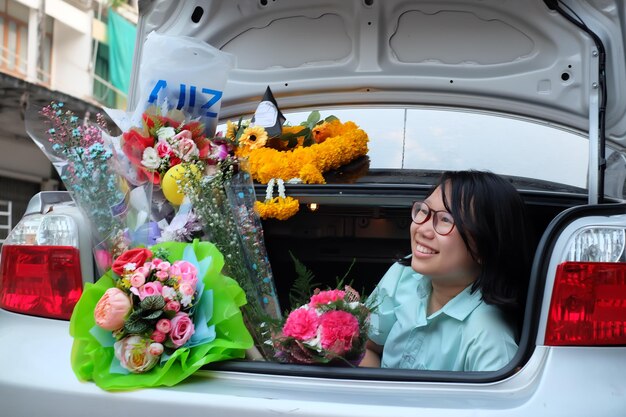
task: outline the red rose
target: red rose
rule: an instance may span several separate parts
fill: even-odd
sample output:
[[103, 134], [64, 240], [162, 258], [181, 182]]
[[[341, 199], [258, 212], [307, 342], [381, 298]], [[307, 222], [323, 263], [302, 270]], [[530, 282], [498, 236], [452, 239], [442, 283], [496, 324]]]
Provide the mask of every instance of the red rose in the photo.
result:
[[154, 121], [150, 115], [146, 113], [143, 113], [142, 118], [144, 122], [149, 129], [153, 128], [155, 124]]
[[144, 150], [148, 147], [152, 147], [154, 144], [154, 138], [148, 136], [144, 136], [141, 131], [140, 131], [135, 128], [133, 128], [128, 131], [123, 133], [122, 148], [124, 152], [132, 162], [138, 165], [140, 164], [142, 159]]
[[172, 127], [176, 129], [180, 124], [180, 122], [171, 118], [164, 116], [158, 116], [159, 121], [160, 121], [162, 126], [165, 127]]
[[194, 141], [196, 141], [196, 138], [203, 135], [204, 133], [204, 125], [198, 121], [191, 121], [182, 126], [180, 130], [189, 130], [192, 134], [193, 139], [194, 137]]
[[135, 249], [128, 250], [123, 253], [113, 262], [112, 269], [117, 275], [122, 276], [127, 269], [125, 267], [128, 263], [135, 264], [133, 270], [141, 266], [149, 259], [154, 255], [149, 249], [143, 248], [137, 248]]

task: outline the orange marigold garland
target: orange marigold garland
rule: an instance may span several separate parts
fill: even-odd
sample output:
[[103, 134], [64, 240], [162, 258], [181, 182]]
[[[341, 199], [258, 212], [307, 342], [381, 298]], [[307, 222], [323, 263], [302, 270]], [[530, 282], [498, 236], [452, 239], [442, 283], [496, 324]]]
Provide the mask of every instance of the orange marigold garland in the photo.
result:
[[[281, 179], [276, 180], [272, 178], [268, 183], [266, 197], [264, 202], [256, 201], [255, 204], [255, 208], [262, 219], [273, 218], [280, 220], [285, 220], [296, 214], [299, 210], [299, 201], [293, 198], [285, 196], [284, 181]], [[276, 182], [278, 186], [278, 197], [273, 197], [273, 189]]]
[[[330, 122], [326, 122], [313, 130], [314, 139], [323, 138], [320, 142], [307, 147], [297, 146], [290, 150], [282, 150], [266, 147], [252, 148], [247, 146], [239, 147], [236, 156], [248, 159], [251, 174], [256, 181], [266, 184], [273, 178], [280, 178], [284, 180], [299, 179], [304, 183], [313, 184], [325, 184], [323, 173], [340, 167], [368, 153], [368, 135], [354, 123], [350, 121], [343, 123], [336, 118]], [[305, 129], [302, 125], [294, 127], [285, 127], [284, 130], [288, 128], [296, 133]], [[299, 144], [303, 138], [298, 138]]]
[[[284, 181], [299, 182], [309, 184], [325, 184], [324, 173], [347, 164], [358, 158], [366, 155], [368, 151], [368, 135], [354, 123], [350, 121], [343, 123], [333, 115], [321, 121], [319, 112], [313, 111], [305, 123], [297, 126], [283, 126], [280, 137], [268, 138], [267, 132], [260, 126], [251, 126], [249, 121], [239, 120], [238, 124], [228, 121], [225, 136], [236, 144], [236, 157], [247, 160], [248, 168], [254, 180], [263, 184], [268, 184], [266, 200], [255, 204], [256, 210], [263, 219], [272, 218], [284, 220], [294, 215], [299, 210], [299, 201], [284, 194]], [[273, 197], [274, 184], [278, 184], [279, 196]]]

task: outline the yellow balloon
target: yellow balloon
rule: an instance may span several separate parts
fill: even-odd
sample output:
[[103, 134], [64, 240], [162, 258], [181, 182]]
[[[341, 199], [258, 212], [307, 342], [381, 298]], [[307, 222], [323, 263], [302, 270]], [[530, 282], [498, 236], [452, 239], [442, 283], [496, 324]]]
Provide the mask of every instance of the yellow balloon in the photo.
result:
[[161, 181], [161, 187], [164, 195], [167, 200], [174, 205], [179, 206], [182, 202], [184, 198], [184, 194], [182, 190], [186, 182], [188, 181], [185, 177], [187, 172], [191, 172], [194, 176], [199, 177], [200, 173], [196, 165], [192, 164], [179, 164], [172, 167], [166, 172]]

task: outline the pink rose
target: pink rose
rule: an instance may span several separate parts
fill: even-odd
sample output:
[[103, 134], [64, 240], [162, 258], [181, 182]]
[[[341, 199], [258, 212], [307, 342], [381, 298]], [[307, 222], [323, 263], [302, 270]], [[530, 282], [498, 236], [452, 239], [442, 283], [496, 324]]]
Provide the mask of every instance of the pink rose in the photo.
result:
[[161, 158], [168, 156], [173, 153], [171, 146], [164, 140], [158, 142], [156, 149], [158, 156]]
[[315, 308], [320, 305], [324, 305], [333, 302], [343, 299], [345, 296], [345, 292], [340, 290], [331, 290], [327, 291], [322, 291], [315, 294], [311, 297], [310, 302], [310, 307]]
[[138, 273], [144, 276], [144, 277], [148, 277], [149, 273], [150, 275], [150, 270], [149, 266], [145, 266], [149, 264], [148, 262], [148, 264], [144, 264], [144, 266], [141, 266], [135, 270], [135, 273]]
[[159, 331], [167, 334], [171, 331], [172, 327], [170, 320], [166, 319], [160, 319], [157, 323], [155, 328]]
[[319, 322], [319, 318], [314, 310], [303, 308], [298, 308], [290, 313], [283, 328], [283, 333], [285, 336], [292, 337], [302, 341], [311, 339], [315, 337], [317, 333], [317, 329]]
[[130, 283], [132, 287], [138, 288], [145, 284], [145, 277], [143, 274], [135, 272], [130, 278]]
[[166, 340], [167, 334], [158, 330], [154, 330], [150, 336], [153, 341], [160, 343], [164, 342]]
[[166, 311], [170, 311], [179, 312], [181, 307], [179, 302], [177, 301], [172, 300], [167, 302], [165, 307], [164, 310]]
[[166, 281], [169, 277], [169, 275], [167, 271], [162, 270], [158, 270], [155, 275], [159, 281]]
[[164, 349], [164, 346], [160, 343], [151, 343], [148, 350], [151, 355], [155, 356], [159, 356], [163, 353]]
[[136, 335], [132, 335], [114, 343], [114, 352], [116, 357], [120, 362], [121, 366], [133, 373], [141, 373], [146, 372], [153, 368], [159, 361], [160, 355], [153, 355], [149, 346], [153, 343], [151, 339]]
[[171, 287], [167, 286], [163, 286], [162, 290], [162, 294], [163, 298], [167, 301], [175, 300], [177, 293], [175, 289]]
[[162, 261], [157, 264], [156, 267], [158, 270], [167, 272], [171, 265], [170, 263], [166, 261]]
[[97, 325], [105, 330], [114, 331], [121, 329], [124, 325], [124, 320], [131, 308], [131, 300], [125, 292], [117, 288], [109, 288], [103, 295], [98, 302], [94, 310], [94, 316]]
[[195, 291], [195, 287], [190, 284], [186, 282], [182, 282], [179, 287], [179, 292], [185, 296], [191, 296], [193, 295]]
[[149, 264], [149, 265], [152, 271], [153, 270], [158, 269], [159, 264], [163, 262], [164, 261], [158, 258], [154, 258]]
[[157, 281], [153, 281], [147, 283], [140, 288], [139, 289], [139, 297], [141, 301], [148, 296], [161, 295], [162, 288], [162, 284]]
[[[190, 282], [195, 288], [197, 281], [197, 273], [198, 273], [197, 269], [194, 265], [189, 262], [185, 261], [175, 261], [172, 266], [176, 273], [172, 272], [171, 271], [172, 275], [180, 276], [183, 281]], [[169, 270], [172, 271], [172, 268]]]
[[[176, 142], [174, 146], [176, 155], [183, 161], [188, 162], [199, 157], [199, 152], [198, 148], [195, 143], [191, 138], [191, 133], [188, 131], [182, 131], [182, 132], [175, 136], [173, 140], [180, 136], [180, 139]], [[181, 137], [185, 132], [189, 134]]]
[[339, 355], [346, 353], [352, 348], [352, 341], [359, 336], [359, 324], [357, 318], [348, 312], [339, 310], [325, 312], [320, 318], [321, 334], [321, 342], [322, 348], [333, 352]]
[[194, 326], [190, 318], [186, 313], [178, 312], [175, 317], [171, 320], [171, 324], [172, 328], [169, 334], [172, 344], [177, 348], [184, 345], [191, 337], [195, 331]]

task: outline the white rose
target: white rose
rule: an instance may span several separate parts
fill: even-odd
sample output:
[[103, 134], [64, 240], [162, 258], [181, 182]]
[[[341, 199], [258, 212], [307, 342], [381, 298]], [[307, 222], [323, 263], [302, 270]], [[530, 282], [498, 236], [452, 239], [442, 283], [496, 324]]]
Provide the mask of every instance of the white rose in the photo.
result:
[[161, 164], [161, 160], [155, 148], [147, 147], [143, 152], [141, 164], [147, 168], [153, 170], [157, 170]]
[[161, 141], [166, 141], [166, 140], [171, 138], [176, 135], [175, 129], [171, 127], [161, 127], [157, 132], [158, 140]]

